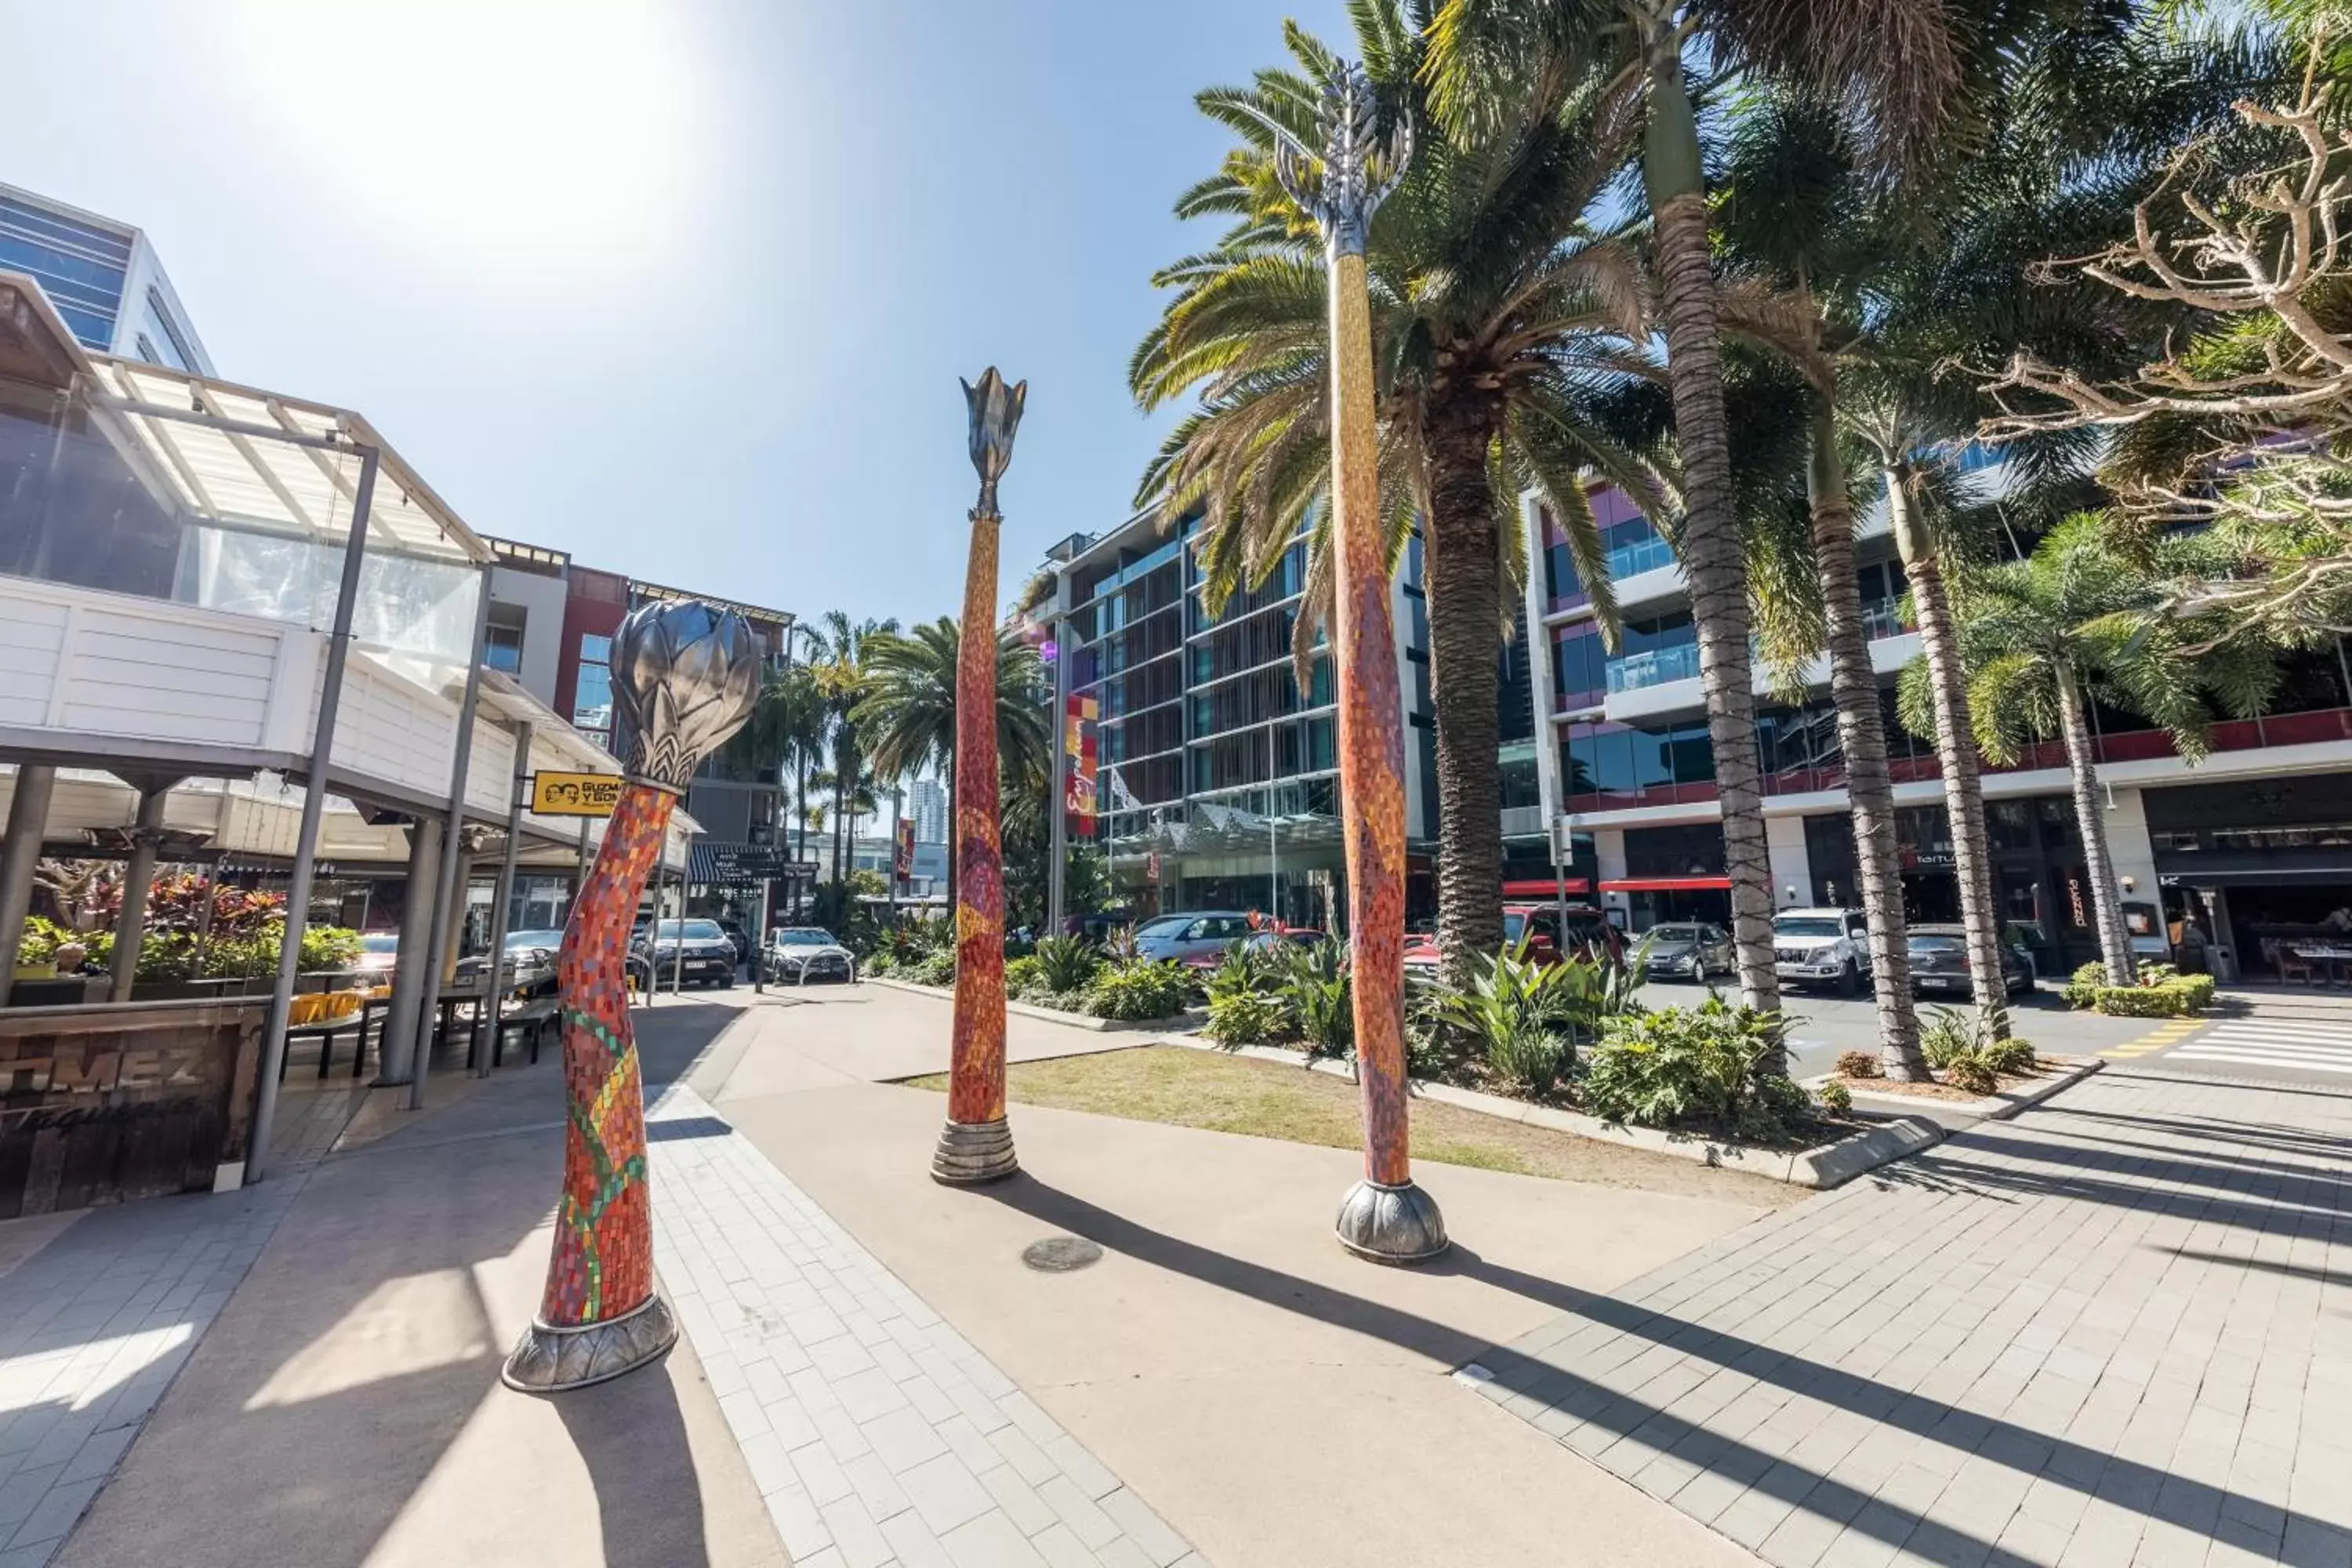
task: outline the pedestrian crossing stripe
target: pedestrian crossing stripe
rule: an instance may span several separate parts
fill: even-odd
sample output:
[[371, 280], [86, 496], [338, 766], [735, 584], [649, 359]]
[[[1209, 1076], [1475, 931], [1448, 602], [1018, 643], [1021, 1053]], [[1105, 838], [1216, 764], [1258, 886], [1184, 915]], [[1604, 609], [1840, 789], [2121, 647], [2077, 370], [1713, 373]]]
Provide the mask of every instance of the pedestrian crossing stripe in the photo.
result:
[[2198, 1018], [2175, 1019], [2135, 1039], [2097, 1052], [2102, 1058], [2130, 1059], [2171, 1048], [2206, 1026], [2208, 1020]]
[[2173, 1059], [2299, 1070], [2352, 1076], [2352, 1028], [2295, 1022], [2269, 1023], [2233, 1019], [2217, 1025], [2210, 1032], [2171, 1053]]

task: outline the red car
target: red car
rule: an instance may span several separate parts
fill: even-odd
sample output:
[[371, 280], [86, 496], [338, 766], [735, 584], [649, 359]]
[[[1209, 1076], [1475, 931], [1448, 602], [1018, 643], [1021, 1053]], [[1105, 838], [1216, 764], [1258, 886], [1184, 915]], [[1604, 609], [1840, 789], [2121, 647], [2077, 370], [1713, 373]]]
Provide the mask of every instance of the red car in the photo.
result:
[[[1513, 947], [1526, 938], [1529, 956], [1540, 962], [1553, 962], [1560, 952], [1559, 934], [1560, 909], [1556, 903], [1512, 902], [1504, 906], [1504, 938], [1506, 947]], [[1615, 964], [1623, 963], [1624, 948], [1622, 935], [1596, 907], [1572, 902], [1566, 907], [1568, 945], [1580, 956], [1599, 957]], [[1408, 965], [1430, 969], [1441, 962], [1434, 933], [1408, 933], [1403, 961]]]

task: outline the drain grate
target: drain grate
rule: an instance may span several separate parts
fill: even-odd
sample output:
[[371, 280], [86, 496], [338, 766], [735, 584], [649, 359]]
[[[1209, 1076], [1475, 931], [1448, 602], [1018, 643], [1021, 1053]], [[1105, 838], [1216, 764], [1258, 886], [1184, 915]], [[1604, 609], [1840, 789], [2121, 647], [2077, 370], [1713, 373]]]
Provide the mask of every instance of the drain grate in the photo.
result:
[[1074, 1236], [1061, 1235], [1048, 1237], [1031, 1244], [1021, 1254], [1023, 1264], [1034, 1270], [1052, 1273], [1069, 1272], [1087, 1268], [1099, 1261], [1103, 1256], [1103, 1248], [1093, 1241]]

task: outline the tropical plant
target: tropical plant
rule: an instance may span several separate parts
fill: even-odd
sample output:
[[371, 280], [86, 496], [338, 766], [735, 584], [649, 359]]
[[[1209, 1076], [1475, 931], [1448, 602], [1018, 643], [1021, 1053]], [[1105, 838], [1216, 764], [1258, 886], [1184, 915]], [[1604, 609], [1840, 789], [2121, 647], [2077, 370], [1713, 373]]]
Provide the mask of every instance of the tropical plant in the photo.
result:
[[1023, 1000], [1030, 991], [1043, 988], [1041, 962], [1037, 954], [1034, 952], [1007, 958], [1004, 972], [1004, 981], [1007, 996]]
[[1851, 1050], [1841, 1053], [1836, 1060], [1836, 1070], [1841, 1076], [1858, 1079], [1871, 1079], [1884, 1076], [1883, 1059], [1878, 1054], [1864, 1051]]
[[[1505, 586], [1523, 571], [1520, 496], [1533, 490], [1563, 530], [1602, 615], [1614, 623], [1601, 551], [1583, 488], [1588, 470], [1612, 479], [1655, 514], [1671, 509], [1671, 489], [1656, 463], [1611, 436], [1607, 395], [1616, 384], [1651, 375], [1637, 265], [1604, 216], [1603, 192], [1630, 154], [1637, 127], [1625, 90], [1586, 70], [1559, 91], [1493, 98], [1478, 124], [1449, 125], [1427, 103], [1425, 29], [1435, 13], [1426, 0], [1363, 0], [1352, 9], [1356, 45], [1377, 88], [1416, 128], [1413, 161], [1372, 221], [1367, 241], [1383, 509], [1392, 552], [1402, 552], [1417, 516], [1425, 552], [1437, 743], [1440, 942], [1458, 978], [1501, 942], [1496, 647], [1515, 600]], [[1145, 474], [1139, 500], [1171, 521], [1196, 505], [1207, 513], [1197, 549], [1211, 608], [1268, 574], [1306, 537], [1307, 610], [1294, 622], [1301, 674], [1332, 588], [1328, 493], [1330, 466], [1325, 260], [1315, 226], [1285, 194], [1275, 167], [1277, 137], [1317, 146], [1316, 119], [1339, 63], [1321, 43], [1292, 25], [1285, 32], [1294, 68], [1261, 71], [1252, 85], [1200, 93], [1199, 107], [1239, 139], [1218, 173], [1184, 193], [1180, 216], [1219, 216], [1234, 224], [1215, 246], [1165, 268], [1155, 280], [1174, 295], [1130, 363], [1131, 387], [1145, 407], [1198, 395]]]
[[[802, 830], [796, 857], [805, 860], [809, 775], [823, 761], [828, 721], [824, 698], [807, 664], [793, 662], [766, 677], [748, 721], [713, 756], [722, 773], [782, 786], [797, 773], [794, 806]], [[807, 638], [806, 629], [796, 623], [787, 633], [787, 647]]]
[[1047, 990], [1057, 993], [1079, 992], [1090, 984], [1104, 964], [1099, 951], [1082, 939], [1069, 936], [1049, 936], [1037, 942], [1034, 954], [1037, 975]]
[[955, 977], [956, 953], [950, 948], [925, 953], [906, 966], [903, 972], [905, 978], [913, 984], [942, 987], [953, 985]]
[[1221, 1046], [1234, 1047], [1264, 1043], [1287, 1037], [1292, 1026], [1289, 1009], [1279, 996], [1262, 992], [1235, 990], [1220, 993], [1213, 989], [1207, 1000], [1207, 1018], [1202, 1033]]
[[1114, 1020], [1146, 1021], [1174, 1016], [1182, 1011], [1189, 984], [1181, 965], [1171, 961], [1137, 960], [1111, 963], [1097, 975], [1086, 993], [1086, 1011], [1094, 1016]]
[[[875, 637], [866, 648], [866, 679], [855, 712], [873, 770], [881, 776], [896, 779], [930, 773], [948, 780], [950, 824], [955, 820], [954, 758], [957, 660], [961, 631], [955, 617], [942, 616], [905, 632]], [[1052, 742], [1050, 686], [1036, 651], [1012, 628], [1000, 631], [997, 661], [997, 730], [1000, 768], [1009, 777], [1033, 771], [1042, 775], [1049, 770]], [[950, 856], [950, 900], [957, 870], [953, 852]]]
[[833, 610], [805, 630], [806, 668], [828, 721], [828, 744], [834, 796], [833, 854], [835, 880], [842, 879], [846, 863], [845, 834], [853, 833], [856, 816], [874, 808], [868, 781], [863, 779], [866, 749], [856, 711], [866, 688], [868, 656], [873, 645], [898, 633], [897, 619], [853, 622], [844, 611]]
[[1347, 948], [1338, 942], [1325, 941], [1309, 943], [1284, 943], [1278, 953], [1280, 993], [1309, 1064], [1320, 1057], [1342, 1057], [1353, 1047], [1353, 994]]
[[[2189, 657], [2180, 629], [2161, 612], [2171, 571], [2127, 559], [2110, 546], [2108, 519], [2082, 513], [2055, 529], [2021, 562], [1970, 574], [1959, 584], [1957, 637], [1976, 738], [1984, 754], [1998, 764], [2014, 764], [2029, 742], [2055, 735], [2064, 742], [2091, 898], [2109, 985], [2130, 984], [2134, 963], [2108, 841], [2089, 716], [2091, 702], [2101, 698], [2138, 711], [2164, 729], [2185, 756], [2201, 755], [2213, 700], [2243, 715], [2258, 712], [2275, 687], [2279, 671], [2267, 648], [2234, 640]], [[1903, 696], [1906, 722], [1928, 724], [1927, 674], [1916, 663], [1906, 672]], [[2159, 564], [2210, 556], [2212, 541], [2179, 536], [2150, 546]]]
[[1653, 1127], [1702, 1130], [1749, 1139], [1780, 1140], [1796, 1131], [1811, 1107], [1802, 1089], [1765, 1066], [1777, 1054], [1784, 1023], [1777, 1016], [1712, 997], [1694, 1009], [1674, 1007], [1605, 1020], [1601, 1042], [1588, 1051], [1578, 1099], [1586, 1110], [1607, 1120]]
[[1845, 1084], [1833, 1080], [1820, 1086], [1815, 1091], [1815, 1098], [1821, 1111], [1833, 1117], [1844, 1117], [1851, 1112], [1853, 1105], [1852, 1092]]
[[69, 934], [55, 921], [42, 916], [27, 916], [23, 923], [16, 952], [16, 963], [26, 966], [46, 965], [54, 962], [58, 950]]
[[1595, 1037], [1611, 988], [1607, 962], [1575, 957], [1549, 963], [1530, 957], [1525, 938], [1517, 944], [1479, 963], [1467, 984], [1441, 982], [1429, 1001], [1436, 1022], [1460, 1037], [1495, 1075], [1528, 1094], [1540, 1098], [1555, 1094], [1574, 1066], [1577, 1045]]

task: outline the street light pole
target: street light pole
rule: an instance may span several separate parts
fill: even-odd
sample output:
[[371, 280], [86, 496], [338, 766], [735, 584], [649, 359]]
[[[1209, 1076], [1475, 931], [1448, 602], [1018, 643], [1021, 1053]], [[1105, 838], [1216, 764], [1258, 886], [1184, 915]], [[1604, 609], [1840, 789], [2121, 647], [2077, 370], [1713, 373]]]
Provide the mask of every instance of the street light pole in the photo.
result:
[[1331, 503], [1337, 557], [1332, 617], [1352, 952], [1353, 1014], [1364, 1121], [1365, 1176], [1342, 1199], [1335, 1229], [1342, 1247], [1376, 1261], [1403, 1265], [1434, 1258], [1449, 1245], [1438, 1207], [1411, 1177], [1402, 969], [1406, 868], [1402, 719], [1380, 486], [1365, 237], [1373, 213], [1406, 171], [1412, 146], [1410, 123], [1400, 120], [1383, 143], [1371, 84], [1360, 65], [1346, 64], [1325, 87], [1320, 160], [1277, 131], [1275, 172], [1293, 204], [1317, 221], [1327, 241], [1330, 374]]

